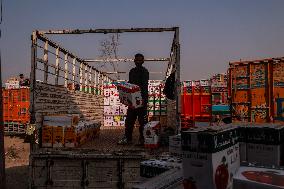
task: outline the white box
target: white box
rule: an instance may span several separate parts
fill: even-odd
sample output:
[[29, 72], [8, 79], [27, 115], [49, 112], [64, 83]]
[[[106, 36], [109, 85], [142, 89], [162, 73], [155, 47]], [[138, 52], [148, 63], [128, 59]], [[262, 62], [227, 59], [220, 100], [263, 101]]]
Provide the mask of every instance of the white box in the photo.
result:
[[106, 106], [110, 105], [110, 97], [104, 97], [104, 104], [105, 106], [108, 105]]
[[104, 126], [114, 126], [112, 125], [113, 121], [113, 116], [104, 116]]
[[233, 182], [233, 188], [236, 189], [279, 189], [284, 188], [284, 171], [279, 169], [264, 168], [258, 167], [249, 167], [244, 166], [240, 167], [237, 173], [234, 177]]
[[104, 97], [109, 97], [110, 95], [110, 88], [104, 88]]
[[148, 122], [144, 127], [143, 133], [145, 142], [144, 141], [144, 146], [147, 148], [155, 148], [159, 147], [160, 133], [161, 128], [160, 123], [159, 121], [150, 121], [152, 122]]
[[129, 107], [134, 108], [138, 108], [143, 106], [142, 102], [142, 98], [141, 94], [140, 87], [136, 85], [128, 83], [121, 83], [117, 86], [119, 93], [119, 98], [121, 103]]
[[193, 129], [188, 131], [182, 132], [182, 150], [184, 178], [185, 188], [190, 188], [190, 186], [194, 186], [199, 189], [232, 189], [233, 176], [237, 171], [240, 165], [239, 152], [239, 145], [238, 141], [237, 130], [233, 128], [229, 127], [221, 127], [215, 128], [211, 127], [199, 128]]
[[112, 115], [112, 107], [110, 106], [104, 106], [104, 115]]

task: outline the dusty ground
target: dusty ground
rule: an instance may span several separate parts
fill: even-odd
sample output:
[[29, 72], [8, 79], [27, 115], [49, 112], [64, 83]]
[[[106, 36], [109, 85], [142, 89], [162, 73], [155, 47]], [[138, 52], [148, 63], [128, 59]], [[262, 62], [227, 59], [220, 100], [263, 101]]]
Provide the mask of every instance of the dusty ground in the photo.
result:
[[17, 189], [21, 188], [24, 189], [28, 188], [28, 168], [29, 158], [30, 148], [28, 143], [24, 143], [24, 139], [19, 137], [14, 136], [14, 137], [5, 136], [4, 140], [5, 146], [5, 153], [6, 179], [7, 189]]

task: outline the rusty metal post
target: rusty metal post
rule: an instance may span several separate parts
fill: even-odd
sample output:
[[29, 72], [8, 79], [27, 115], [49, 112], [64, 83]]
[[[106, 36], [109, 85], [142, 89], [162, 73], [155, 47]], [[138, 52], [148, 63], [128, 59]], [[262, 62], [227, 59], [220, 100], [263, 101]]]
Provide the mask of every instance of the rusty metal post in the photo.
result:
[[56, 48], [56, 55], [55, 70], [55, 85], [58, 85], [59, 75], [59, 48]]
[[0, 91], [0, 105], [1, 103], [0, 112], [0, 188], [3, 189], [5, 188], [5, 161], [4, 144], [4, 132], [3, 115], [2, 97], [2, 83], [1, 66], [1, 50], [0, 52], [0, 82], [1, 86]]
[[180, 69], [180, 52], [179, 35], [179, 27], [175, 28], [175, 36], [174, 41], [175, 51], [175, 66], [176, 70], [175, 75], [176, 80], [175, 84], [176, 102], [176, 119], [177, 133], [179, 133], [181, 128], [181, 116], [180, 118], [181, 112], [181, 92]]
[[68, 72], [69, 74], [68, 69], [68, 54], [65, 54], [64, 59], [65, 66], [64, 69], [65, 67], [64, 72], [65, 72], [64, 77], [64, 86], [67, 87], [68, 85]]
[[44, 58], [43, 56], [44, 64], [44, 83], [47, 83], [48, 77], [48, 41], [46, 41], [44, 47]]

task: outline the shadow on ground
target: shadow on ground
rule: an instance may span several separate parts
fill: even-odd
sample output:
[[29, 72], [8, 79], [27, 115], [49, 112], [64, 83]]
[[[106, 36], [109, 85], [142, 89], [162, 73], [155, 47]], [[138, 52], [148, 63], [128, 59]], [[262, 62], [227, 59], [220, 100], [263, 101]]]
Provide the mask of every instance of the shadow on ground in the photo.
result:
[[16, 166], [18, 167], [14, 167], [6, 168], [6, 189], [28, 189], [29, 174], [28, 167], [29, 166]]

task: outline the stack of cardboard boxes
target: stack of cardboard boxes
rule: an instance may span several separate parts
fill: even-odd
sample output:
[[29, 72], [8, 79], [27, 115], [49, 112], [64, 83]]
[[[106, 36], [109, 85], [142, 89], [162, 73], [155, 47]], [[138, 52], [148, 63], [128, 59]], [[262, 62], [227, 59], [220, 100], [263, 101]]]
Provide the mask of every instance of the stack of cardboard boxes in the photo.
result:
[[79, 115], [72, 114], [68, 115], [52, 115], [43, 117], [42, 136], [42, 147], [51, 147], [55, 148], [62, 147], [75, 147], [93, 139], [100, 130], [101, 123], [96, 121], [79, 121]]
[[166, 125], [167, 119], [167, 101], [165, 96], [163, 93], [164, 87], [164, 83], [160, 80], [149, 80], [148, 89], [149, 96], [148, 99], [148, 118], [150, 121], [155, 120], [159, 120], [162, 126]]
[[127, 110], [127, 106], [122, 104], [120, 101], [119, 96], [119, 94], [116, 85], [112, 83], [106, 83], [104, 86], [104, 126], [123, 126], [125, 125], [125, 121]]

